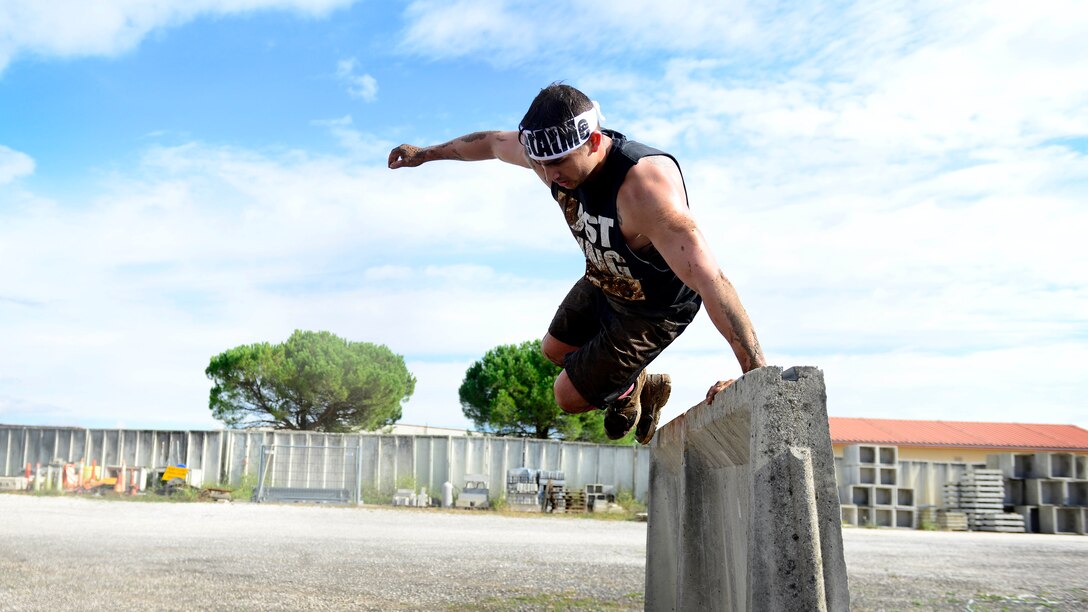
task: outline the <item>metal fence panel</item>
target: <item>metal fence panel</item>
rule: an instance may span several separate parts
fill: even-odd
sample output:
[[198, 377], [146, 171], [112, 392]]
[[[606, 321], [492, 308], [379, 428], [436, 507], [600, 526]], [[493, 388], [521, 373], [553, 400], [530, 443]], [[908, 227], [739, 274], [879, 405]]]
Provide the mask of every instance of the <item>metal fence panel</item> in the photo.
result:
[[299, 502], [360, 503], [358, 448], [326, 444], [321, 446], [269, 445], [262, 446], [256, 501]]

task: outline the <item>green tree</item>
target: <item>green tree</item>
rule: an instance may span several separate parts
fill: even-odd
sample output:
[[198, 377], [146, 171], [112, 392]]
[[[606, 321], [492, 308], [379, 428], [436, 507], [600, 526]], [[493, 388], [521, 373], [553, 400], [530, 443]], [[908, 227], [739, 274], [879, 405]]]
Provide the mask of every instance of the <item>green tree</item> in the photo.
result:
[[213, 357], [205, 373], [215, 383], [210, 393], [209, 406], [215, 418], [232, 427], [270, 426], [283, 429], [340, 432], [377, 429], [392, 424], [400, 418], [402, 405], [413, 393], [416, 380], [407, 369], [402, 356], [396, 355], [385, 346], [344, 340], [331, 333], [296, 330], [286, 342], [279, 344], [260, 343], [236, 347]]
[[[554, 400], [553, 384], [561, 369], [546, 358], [541, 351], [541, 342], [537, 340], [516, 345], [501, 345], [487, 352], [482, 359], [472, 364], [467, 371], [459, 392], [464, 415], [475, 423], [478, 430], [493, 434], [610, 443], [603, 428], [603, 412], [597, 410], [575, 415], [564, 413]], [[617, 443], [633, 443], [633, 433]]]

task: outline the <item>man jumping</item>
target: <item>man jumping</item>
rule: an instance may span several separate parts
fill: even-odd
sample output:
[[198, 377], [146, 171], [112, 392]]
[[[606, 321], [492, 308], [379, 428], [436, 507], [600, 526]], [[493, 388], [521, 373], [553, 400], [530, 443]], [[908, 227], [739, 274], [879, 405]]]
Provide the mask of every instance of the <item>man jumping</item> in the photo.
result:
[[[714, 325], [730, 345], [744, 373], [766, 364], [750, 321], [733, 286], [723, 274], [689, 211], [685, 186], [678, 163], [671, 155], [630, 140], [618, 132], [601, 128], [599, 107], [578, 89], [557, 82], [538, 93], [516, 131], [475, 132], [443, 144], [423, 148], [405, 144], [391, 150], [388, 163], [391, 170], [437, 160], [473, 161], [495, 159], [533, 170], [548, 186], [586, 258], [586, 272], [561, 303], [542, 342], [542, 349], [547, 358], [564, 368], [554, 383], [555, 402], [567, 413], [580, 413], [599, 408], [605, 410], [604, 426], [609, 439], [619, 439], [635, 428], [637, 441], [647, 445], [655, 433], [661, 409], [670, 396], [671, 384], [668, 374], [647, 374], [645, 368], [690, 324], [703, 302]], [[707, 393], [707, 403], [733, 380], [715, 382]]]

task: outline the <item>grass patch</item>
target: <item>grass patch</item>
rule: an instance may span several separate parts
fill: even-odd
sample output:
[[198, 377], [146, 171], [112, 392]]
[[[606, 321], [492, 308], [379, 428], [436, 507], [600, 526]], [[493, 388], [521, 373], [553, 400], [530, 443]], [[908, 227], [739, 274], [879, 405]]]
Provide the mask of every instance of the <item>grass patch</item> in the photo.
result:
[[619, 488], [616, 495], [615, 502], [622, 507], [630, 514], [635, 514], [645, 512], [647, 508], [645, 504], [640, 501], [634, 496], [633, 491], [623, 488]]
[[63, 490], [59, 491], [54, 488], [43, 488], [37, 491], [32, 488], [27, 492], [31, 495], [41, 497], [54, 497], [63, 496], [68, 492]]
[[[642, 610], [644, 606], [643, 593], [632, 593], [615, 600], [605, 600], [578, 596], [570, 592], [555, 594], [546, 594], [516, 595], [504, 598], [500, 597], [494, 597], [478, 602], [474, 609], [487, 610], [523, 610], [527, 609], [552, 611], [565, 610]], [[461, 608], [450, 606], [450, 610]]]
[[252, 473], [242, 475], [239, 486], [232, 491], [230, 495], [232, 501], [251, 501], [254, 497], [258, 482], [258, 478], [256, 474]]
[[[417, 481], [414, 476], [405, 476], [397, 479], [392, 487], [383, 487], [372, 485], [364, 485], [360, 491], [361, 503], [377, 505], [392, 505], [395, 492], [399, 489], [405, 489], [415, 493], [419, 493]], [[433, 497], [432, 491], [428, 491], [428, 496]]]
[[379, 505], [391, 505], [393, 500], [394, 491], [374, 486], [363, 486], [360, 492], [360, 496], [363, 503]]
[[980, 611], [1015, 610], [1019, 609], [1028, 610], [1047, 610], [1060, 608], [1063, 603], [1050, 600], [1044, 597], [1028, 594], [1024, 594], [1013, 596], [981, 593], [976, 595], [965, 604], [965, 610], [982, 612]]

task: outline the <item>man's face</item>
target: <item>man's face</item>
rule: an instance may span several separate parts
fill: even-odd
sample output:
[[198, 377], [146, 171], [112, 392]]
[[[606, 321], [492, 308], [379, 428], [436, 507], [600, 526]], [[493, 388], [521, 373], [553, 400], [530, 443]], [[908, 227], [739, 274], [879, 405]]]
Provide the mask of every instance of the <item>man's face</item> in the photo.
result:
[[534, 162], [542, 168], [548, 182], [554, 182], [567, 189], [575, 189], [586, 180], [595, 168], [594, 159], [592, 155], [594, 148], [591, 140], [566, 155], [557, 159], [539, 162]]

